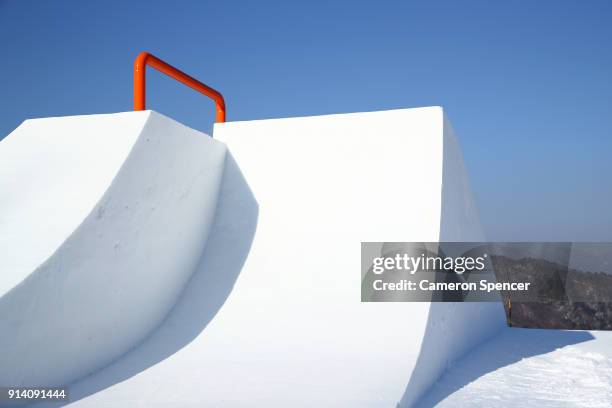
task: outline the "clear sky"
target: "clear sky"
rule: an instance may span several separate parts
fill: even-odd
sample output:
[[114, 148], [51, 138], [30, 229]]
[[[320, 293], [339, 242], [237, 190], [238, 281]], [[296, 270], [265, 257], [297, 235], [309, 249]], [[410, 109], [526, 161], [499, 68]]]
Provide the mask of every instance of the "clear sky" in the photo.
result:
[[[139, 51], [148, 50], [223, 92], [228, 105], [228, 120], [239, 120], [377, 110], [434, 105], [443, 105], [458, 134], [484, 225], [490, 240], [612, 240], [612, 2], [587, 0], [343, 1], [58, 1], [0, 0], [0, 138], [7, 134], [26, 118], [126, 111], [132, 108], [132, 63]], [[149, 69], [148, 106], [193, 127], [209, 132], [213, 117], [212, 102]]]

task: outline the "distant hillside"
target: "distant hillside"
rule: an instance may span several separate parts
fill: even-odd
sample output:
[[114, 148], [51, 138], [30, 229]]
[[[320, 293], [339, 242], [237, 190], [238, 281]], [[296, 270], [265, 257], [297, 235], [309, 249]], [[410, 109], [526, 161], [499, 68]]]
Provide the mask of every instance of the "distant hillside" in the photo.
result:
[[584, 271], [570, 268], [566, 266], [540, 259], [530, 258], [513, 259], [505, 256], [495, 255], [491, 257], [497, 278], [501, 281], [520, 282], [532, 282], [536, 290], [527, 296], [519, 294], [511, 294], [505, 291], [501, 292], [508, 321], [511, 326], [534, 328], [612, 330], [612, 275], [601, 272]]

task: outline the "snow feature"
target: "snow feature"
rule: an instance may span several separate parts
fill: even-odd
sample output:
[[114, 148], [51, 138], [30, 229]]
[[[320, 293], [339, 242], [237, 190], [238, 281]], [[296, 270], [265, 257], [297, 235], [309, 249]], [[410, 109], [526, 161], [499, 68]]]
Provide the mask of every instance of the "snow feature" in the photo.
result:
[[[374, 112], [215, 124], [215, 141], [155, 113], [116, 114], [107, 118], [139, 118], [132, 128], [143, 130], [128, 143], [117, 125], [116, 169], [109, 169], [72, 223], [48, 260], [18, 261], [25, 265], [0, 302], [2, 342], [17, 352], [44, 349], [39, 342], [67, 337], [66, 344], [53, 345], [72, 363], [61, 374], [48, 369], [60, 361], [43, 355], [39, 363], [29, 362], [16, 378], [1, 371], [4, 379], [49, 380], [58, 384], [102, 366], [144, 338], [168, 312], [193, 271], [192, 279], [165, 320], [144, 342], [102, 370], [71, 385], [75, 406], [167, 405], [280, 406], [411, 406], [452, 362], [504, 326], [504, 312], [498, 304], [360, 303], [360, 242], [483, 241], [482, 235], [457, 140], [440, 107]], [[59, 187], [48, 194], [56, 200], [75, 186], [61, 186], [62, 174], [48, 179]], [[21, 182], [1, 184], [7, 192], [30, 182], [25, 172]], [[4, 356], [0, 367], [21, 365], [14, 357]], [[47, 212], [28, 209], [27, 213], [44, 220]], [[248, 253], [246, 260], [232, 250], [237, 246]], [[101, 116], [92, 116], [91, 128], [96, 128]], [[30, 199], [24, 194], [12, 208]], [[236, 188], [243, 176], [249, 186]], [[42, 262], [34, 272], [30, 266]], [[57, 330], [47, 321], [59, 323]]]
[[13, 386], [58, 385], [67, 384], [109, 363], [136, 345], [158, 325], [174, 304], [199, 259], [214, 217], [226, 151], [225, 145], [152, 111], [28, 120], [0, 143], [0, 244], [4, 255], [0, 259], [0, 384]]

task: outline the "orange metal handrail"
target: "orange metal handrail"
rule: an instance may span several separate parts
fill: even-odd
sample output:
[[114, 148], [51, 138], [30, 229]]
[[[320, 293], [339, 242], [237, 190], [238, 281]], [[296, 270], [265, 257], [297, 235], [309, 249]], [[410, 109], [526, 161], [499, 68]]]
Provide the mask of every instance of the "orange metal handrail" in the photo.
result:
[[146, 65], [150, 66], [191, 88], [207, 96], [215, 101], [216, 115], [216, 122], [219, 123], [225, 122], [226, 116], [226, 110], [224, 98], [221, 93], [179, 70], [151, 54], [147, 52], [141, 52], [137, 57], [134, 63], [134, 111], [145, 110], [146, 84]]

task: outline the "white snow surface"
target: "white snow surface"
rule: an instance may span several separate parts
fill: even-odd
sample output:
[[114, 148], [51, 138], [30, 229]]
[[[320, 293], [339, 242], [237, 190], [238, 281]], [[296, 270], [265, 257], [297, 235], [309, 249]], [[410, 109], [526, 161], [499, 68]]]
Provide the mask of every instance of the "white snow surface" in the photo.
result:
[[453, 360], [500, 329], [504, 323], [503, 311], [495, 304], [360, 303], [360, 241], [393, 241], [482, 240], [482, 236], [458, 145], [440, 107], [217, 124], [213, 136], [229, 146], [214, 225], [194, 275], [166, 320], [140, 345], [104, 369], [70, 385], [74, 407], [155, 406], [360, 407], [409, 406], [426, 390]]
[[0, 143], [0, 218], [0, 245], [4, 253], [0, 260], [0, 384], [11, 386], [61, 385], [69, 383], [106, 365], [133, 347], [154, 329], [168, 313], [197, 264], [214, 218], [226, 151], [223, 144], [154, 112], [145, 112], [39, 119], [25, 122]]
[[24, 279], [31, 272], [50, 257], [87, 216], [98, 203], [100, 196], [109, 186], [130, 152], [149, 116], [149, 111], [109, 115], [81, 116], [67, 118], [63, 117], [27, 120], [0, 143], [0, 246], [3, 250], [0, 262], [2, 277], [0, 281], [0, 296], [5, 294]]
[[612, 332], [565, 331], [506, 328], [497, 336], [466, 355], [449, 369], [418, 404], [418, 408], [436, 407], [443, 408], [465, 407], [486, 408], [493, 407], [504, 408], [527, 407], [560, 408], [606, 408], [612, 406]]
[[[80, 211], [46, 251], [40, 252], [36, 261], [14, 263], [23, 265], [0, 302], [0, 349], [11, 351], [0, 356], [0, 382], [70, 384], [71, 406], [90, 407], [250, 406], [259, 407], [411, 407], [453, 362], [503, 328], [504, 312], [498, 304], [364, 303], [360, 302], [360, 242], [483, 241], [460, 150], [453, 131], [440, 107], [375, 112], [215, 124], [214, 140], [152, 112], [81, 118], [93, 130], [96, 122], [110, 118], [147, 116], [133, 127], [139, 133], [115, 151], [118, 155]], [[74, 191], [75, 183], [62, 185], [62, 178], [50, 177], [49, 199], [63, 200], [63, 190]], [[26, 172], [21, 181], [6, 182], [6, 193], [28, 181]], [[96, 131], [74, 132], [73, 138], [83, 137]], [[42, 220], [49, 212], [29, 211]], [[108, 163], [92, 156], [94, 166]], [[46, 150], [40, 156], [55, 156], [54, 150]]]

